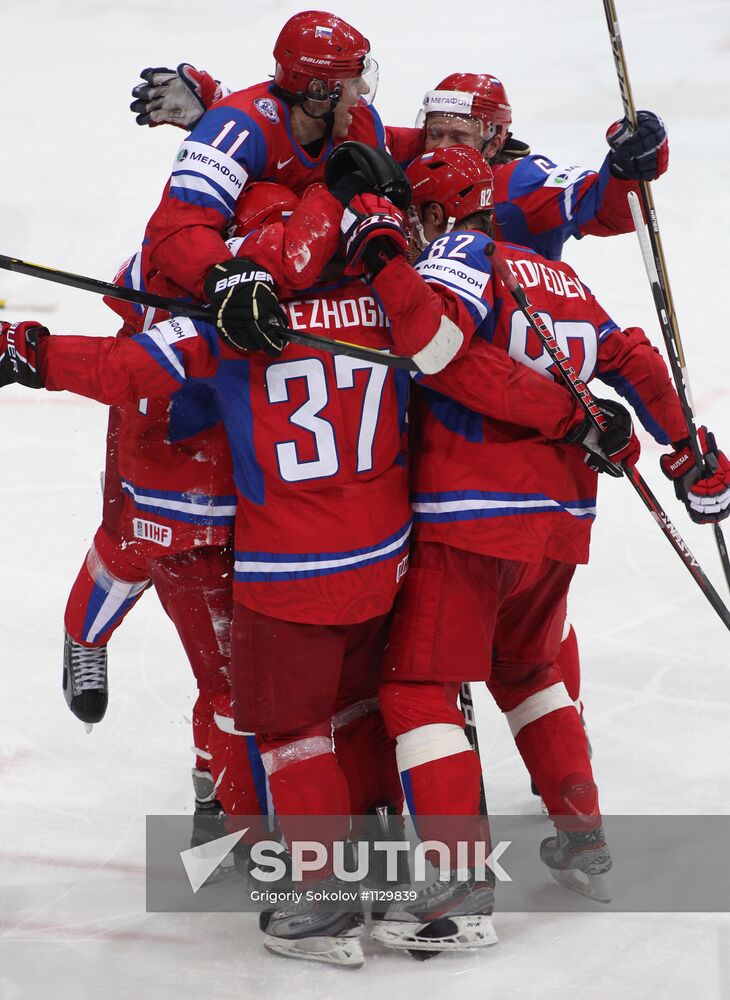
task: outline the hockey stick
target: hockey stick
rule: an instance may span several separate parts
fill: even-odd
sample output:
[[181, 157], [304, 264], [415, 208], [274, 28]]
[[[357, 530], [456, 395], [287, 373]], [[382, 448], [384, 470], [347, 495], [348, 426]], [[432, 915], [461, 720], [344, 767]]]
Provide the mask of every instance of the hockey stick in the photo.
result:
[[[678, 326], [659, 227], [650, 182], [641, 180], [639, 187], [644, 214], [649, 223], [647, 228], [639, 211], [635, 193], [631, 192], [628, 197], [649, 280], [674, 382], [688, 429], [690, 446], [698, 469], [705, 475], [712, 474], [699, 443], [685, 358]], [[638, 122], [614, 0], [603, 0], [624, 113], [634, 131]], [[713, 530], [725, 578], [730, 588], [730, 559], [721, 526], [714, 523]]]
[[[214, 318], [210, 307], [164, 297], [138, 290], [121, 287], [106, 281], [27, 262], [0, 254], [0, 268], [54, 282], [97, 294], [104, 295], [141, 305], [162, 309], [177, 315], [183, 315], [213, 322]], [[286, 329], [281, 331], [290, 342], [383, 365], [388, 367], [413, 371], [419, 370], [411, 358], [315, 335]]]
[[485, 788], [479, 747], [475, 713], [470, 682], [464, 682], [460, 685], [459, 694], [459, 704], [465, 719], [465, 733], [471, 747], [480, 763], [480, 812], [482, 816], [488, 816]]
[[[605, 430], [606, 420], [589, 389], [579, 376], [537, 312], [532, 307], [523, 288], [519, 283], [497, 248], [495, 243], [487, 251], [501, 279], [514, 298], [523, 314], [556, 365], [567, 387], [584, 409], [597, 430]], [[622, 465], [621, 469], [703, 593], [727, 628], [730, 629], [730, 612], [724, 603], [683, 539], [636, 468]]]

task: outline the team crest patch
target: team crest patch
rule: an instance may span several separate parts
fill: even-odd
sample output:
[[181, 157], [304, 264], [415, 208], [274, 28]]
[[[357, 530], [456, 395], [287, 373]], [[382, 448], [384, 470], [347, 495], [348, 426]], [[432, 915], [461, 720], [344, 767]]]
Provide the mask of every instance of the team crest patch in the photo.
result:
[[254, 107], [265, 117], [273, 123], [278, 123], [280, 120], [276, 103], [271, 98], [262, 98], [254, 100]]

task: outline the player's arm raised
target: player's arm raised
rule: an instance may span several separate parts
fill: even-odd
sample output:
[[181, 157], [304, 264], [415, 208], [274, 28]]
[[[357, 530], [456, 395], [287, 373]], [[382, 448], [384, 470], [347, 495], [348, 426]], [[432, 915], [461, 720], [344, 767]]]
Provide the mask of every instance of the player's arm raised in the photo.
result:
[[[506, 191], [510, 202], [498, 210], [498, 221], [505, 221], [505, 212], [514, 212], [515, 207], [523, 214], [529, 235], [535, 237], [560, 234], [559, 245], [569, 236], [613, 236], [633, 231], [634, 226], [627, 202], [628, 191], [638, 191], [638, 181], [656, 179], [666, 171], [668, 164], [668, 143], [663, 122], [653, 112], [641, 112], [639, 127], [633, 134], [627, 131], [622, 120], [609, 127], [607, 137], [611, 149], [598, 171], [556, 163], [544, 156], [529, 156], [510, 165], [503, 173], [502, 184], [507, 180]], [[556, 247], [541, 247], [542, 251], [551, 256]]]
[[181, 63], [174, 69], [163, 67], [150, 67], [141, 71], [142, 83], [135, 85], [132, 91], [133, 100], [129, 109], [135, 114], [137, 125], [154, 127], [169, 124], [187, 130], [194, 128], [204, 114], [211, 106], [230, 94], [230, 90], [204, 70], [198, 70], [189, 63]]

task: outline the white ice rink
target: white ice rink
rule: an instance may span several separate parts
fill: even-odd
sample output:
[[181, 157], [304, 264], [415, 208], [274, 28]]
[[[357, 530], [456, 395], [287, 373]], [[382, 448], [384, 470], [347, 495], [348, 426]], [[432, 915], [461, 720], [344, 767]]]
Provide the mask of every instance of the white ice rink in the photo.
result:
[[[0, 707], [0, 1000], [160, 1000], [397, 998], [527, 1000], [704, 1000], [730, 996], [730, 920], [723, 914], [496, 915], [500, 945], [476, 956], [448, 956], [423, 964], [368, 947], [368, 964], [358, 973], [286, 961], [263, 951], [253, 916], [145, 914], [144, 815], [191, 811], [190, 715], [195, 687], [174, 633], [152, 595], [146, 595], [110, 648], [111, 701], [106, 720], [88, 737], [61, 697], [62, 616], [66, 595], [98, 522], [106, 413], [101, 406], [68, 396], [5, 389], [0, 397]], [[138, 129], [126, 108], [140, 68], [189, 60], [238, 87], [266, 77], [277, 28], [299, 7], [289, 2], [40, 0], [1, 3], [0, 252], [108, 279], [137, 244], [165, 181], [180, 135], [170, 128]], [[570, 608], [582, 647], [586, 712], [605, 813], [728, 813], [730, 801], [730, 663], [728, 634], [626, 482], [602, 481], [591, 565], [577, 574]], [[727, 314], [730, 159], [730, 5], [727, 0], [617, 0], [637, 106], [658, 110], [667, 120], [671, 149], [670, 172], [654, 188], [698, 415], [730, 450], [730, 321]], [[412, 124], [424, 91], [453, 70], [491, 71], [505, 81], [514, 111], [514, 133], [557, 161], [597, 167], [605, 154], [604, 131], [622, 111], [600, 0], [417, 2], [330, 3], [368, 35], [381, 68], [378, 108], [390, 124]], [[566, 255], [619, 323], [643, 325], [658, 345], [661, 340], [634, 235], [568, 246]], [[96, 297], [0, 271], [0, 297], [20, 307], [0, 310], [0, 318], [38, 318], [60, 333], [112, 334], [115, 320]], [[535, 811], [537, 807], [504, 720], [479, 692], [480, 739], [492, 812]], [[710, 529], [693, 526], [658, 470], [658, 450], [642, 433], [645, 449], [640, 466], [720, 591], [726, 594]]]

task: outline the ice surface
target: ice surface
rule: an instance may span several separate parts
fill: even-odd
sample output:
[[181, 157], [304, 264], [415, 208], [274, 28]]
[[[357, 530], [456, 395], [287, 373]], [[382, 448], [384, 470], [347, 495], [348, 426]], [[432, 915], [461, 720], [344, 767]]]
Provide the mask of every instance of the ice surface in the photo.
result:
[[[70, 584], [97, 524], [105, 417], [102, 407], [66, 396], [4, 389], [1, 400], [0, 632], [2, 655], [0, 739], [0, 995], [3, 1000], [154, 1000], [268, 996], [283, 1000], [387, 997], [613, 1000], [617, 997], [689, 999], [730, 997], [730, 921], [719, 915], [503, 915], [495, 920], [502, 942], [481, 956], [449, 956], [423, 965], [372, 950], [365, 970], [353, 973], [293, 963], [263, 952], [252, 915], [146, 915], [144, 907], [144, 816], [191, 809], [189, 727], [194, 685], [173, 631], [152, 596], [145, 597], [111, 646], [111, 704], [107, 717], [89, 738], [67, 710], [60, 691], [63, 607]], [[234, 85], [253, 83], [270, 72], [272, 40], [294, 4], [220, 1], [216, 4], [25, 0], [2, 8], [3, 138], [0, 162], [1, 252], [108, 279], [139, 242], [146, 219], [157, 202], [181, 134], [169, 129], [139, 130], [127, 110], [128, 93], [141, 67], [190, 60]], [[570, 608], [582, 645], [586, 710], [606, 813], [728, 812], [730, 785], [727, 745], [730, 681], [727, 633], [625, 482], [603, 482], [591, 566], [578, 572]], [[729, 449], [730, 334], [726, 314], [730, 164], [730, 7], [726, 2], [622, 0], [619, 13], [637, 105], [656, 109], [668, 120], [671, 170], [654, 188], [697, 410]], [[560, 162], [597, 166], [605, 154], [604, 130], [622, 112], [601, 4], [584, 0], [444, 3], [372, 1], [329, 5], [364, 29], [382, 66], [378, 107], [388, 123], [412, 124], [423, 92], [454, 69], [491, 71], [505, 80], [515, 113], [515, 134]], [[567, 255], [620, 324], [640, 323], [661, 343], [635, 236], [571, 245]], [[506, 726], [482, 692], [476, 694], [491, 810], [521, 812], [537, 808]], [[94, 296], [0, 272], [0, 298], [57, 303], [57, 312], [40, 316], [55, 332], [113, 333], [114, 319]], [[720, 590], [724, 589], [710, 530], [692, 526], [657, 470], [658, 449], [647, 442], [641, 468]]]

